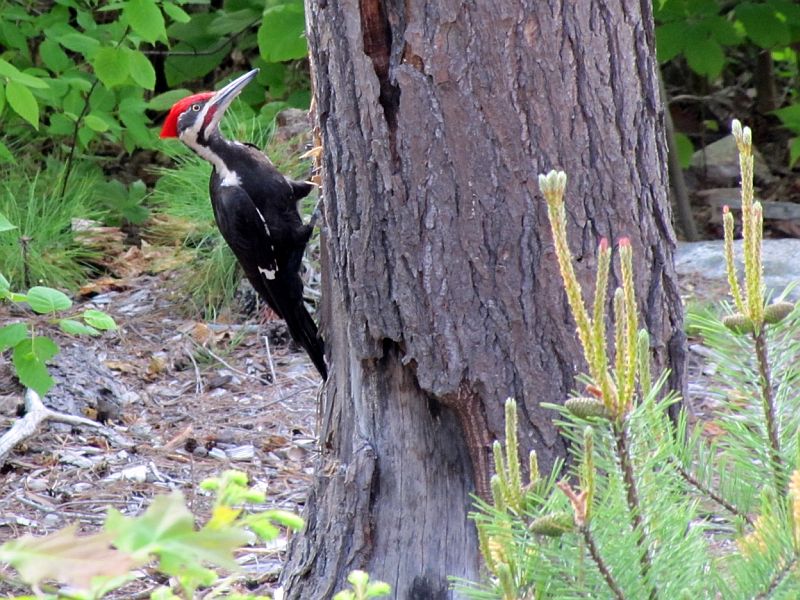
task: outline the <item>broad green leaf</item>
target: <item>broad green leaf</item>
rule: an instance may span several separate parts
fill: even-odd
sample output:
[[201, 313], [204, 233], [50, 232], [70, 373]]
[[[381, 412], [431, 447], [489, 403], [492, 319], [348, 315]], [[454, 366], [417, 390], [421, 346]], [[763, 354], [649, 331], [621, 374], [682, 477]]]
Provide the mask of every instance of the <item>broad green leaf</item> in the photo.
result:
[[796, 103], [787, 107], [776, 110], [774, 113], [780, 119], [784, 126], [796, 133], [800, 133], [800, 103]]
[[1, 352], [14, 347], [28, 337], [28, 327], [26, 323], [14, 323], [0, 328], [0, 352]]
[[[181, 56], [177, 55], [168, 57], [165, 64], [165, 71], [169, 87], [175, 87], [181, 83], [202, 77], [213, 71], [227, 54], [226, 48], [220, 48], [217, 52], [210, 54], [200, 54], [196, 56]], [[197, 46], [181, 42], [172, 46], [173, 50], [180, 52], [191, 52], [196, 50], [207, 51], [217, 46], [217, 41], [209, 41], [207, 45]]]
[[83, 54], [87, 58], [91, 57], [100, 47], [100, 42], [95, 38], [79, 33], [69, 33], [59, 36], [56, 40], [58, 43], [69, 50]]
[[127, 81], [129, 72], [129, 58], [127, 53], [121, 48], [104, 47], [98, 50], [91, 62], [93, 68], [97, 76], [104, 85], [109, 88], [122, 84]]
[[157, 110], [161, 111], [170, 109], [176, 102], [192, 93], [190, 90], [184, 89], [177, 89], [175, 90], [171, 90], [155, 96], [146, 103], [146, 108], [153, 110]]
[[27, 534], [18, 539], [10, 541], [0, 546], [0, 560], [12, 565], [28, 585], [34, 586], [45, 580], [53, 580], [80, 588], [88, 588], [95, 577], [116, 577], [126, 574], [134, 565], [131, 557], [111, 547], [109, 534], [105, 533], [77, 537], [77, 524], [73, 524], [55, 533], [40, 537]]
[[129, 519], [114, 509], [109, 510], [104, 530], [111, 532], [116, 547], [142, 561], [152, 554], [159, 556], [162, 570], [172, 575], [177, 575], [181, 569], [202, 569], [202, 563], [207, 562], [229, 568], [237, 567], [232, 555], [233, 550], [247, 542], [248, 536], [243, 529], [234, 528], [212, 531], [207, 530], [195, 531], [193, 514], [187, 508], [182, 494], [176, 491], [168, 495], [156, 497], [143, 516]]
[[108, 124], [103, 119], [92, 114], [88, 114], [84, 119], [84, 121], [88, 127], [97, 132], [104, 132], [109, 129]]
[[93, 309], [85, 310], [82, 316], [85, 322], [90, 326], [100, 330], [117, 330], [117, 325], [113, 318], [105, 312]]
[[39, 126], [39, 111], [38, 102], [28, 87], [14, 80], [9, 80], [6, 86], [6, 98], [9, 105], [17, 114], [38, 130]]
[[261, 56], [268, 62], [279, 62], [301, 58], [307, 55], [307, 44], [304, 36], [305, 22], [303, 7], [301, 3], [294, 3], [275, 6], [264, 11], [264, 19], [258, 31], [257, 38]]
[[658, 61], [663, 63], [669, 61], [682, 52], [687, 41], [687, 30], [685, 23], [676, 21], [657, 26], [655, 30], [656, 36], [656, 48]]
[[51, 314], [68, 309], [72, 306], [72, 302], [67, 295], [58, 290], [51, 288], [39, 286], [35, 286], [30, 289], [27, 294], [27, 302], [32, 310], [40, 314]]
[[10, 81], [14, 81], [22, 84], [28, 87], [39, 89], [46, 89], [49, 85], [37, 77], [19, 71], [16, 67], [4, 60], [0, 58], [0, 76], [6, 76]]
[[183, 23], [187, 23], [191, 21], [191, 16], [178, 6], [170, 2], [166, 1], [162, 3], [162, 7], [165, 13], [176, 22]]
[[725, 59], [721, 46], [713, 39], [708, 38], [704, 39], [696, 39], [686, 45], [684, 52], [690, 68], [697, 73], [713, 79], [719, 75], [724, 65]]
[[223, 11], [218, 11], [215, 15], [214, 19], [208, 28], [208, 32], [220, 37], [243, 31], [254, 23], [259, 21], [263, 11], [263, 7], [257, 11], [251, 8], [246, 8], [229, 12]]
[[26, 338], [14, 347], [12, 354], [12, 361], [16, 370], [17, 376], [22, 384], [36, 391], [40, 396], [44, 396], [55, 383], [48, 372], [45, 363], [59, 352], [58, 346], [51, 340], [45, 337]]
[[722, 16], [714, 15], [706, 18], [703, 22], [705, 27], [713, 36], [716, 41], [724, 46], [736, 45], [742, 42], [744, 38], [740, 33], [736, 26], [729, 20]]
[[70, 335], [86, 335], [95, 336], [100, 335], [100, 331], [88, 325], [82, 323], [73, 319], [61, 319], [58, 323], [61, 330]]
[[272, 98], [280, 98], [284, 96], [287, 90], [287, 68], [285, 64], [281, 63], [267, 63], [259, 60], [260, 72], [258, 76], [258, 81], [267, 87], [269, 93]]
[[39, 46], [39, 54], [44, 64], [52, 71], [56, 73], [60, 73], [74, 66], [74, 62], [69, 57], [63, 50], [59, 44], [51, 39], [45, 38]]
[[738, 5], [735, 11], [736, 16], [743, 24], [748, 37], [756, 44], [763, 48], [768, 49], [778, 46], [785, 46], [792, 40], [787, 23], [777, 15], [771, 4], [757, 4], [746, 2]]
[[[0, 212], [0, 232], [3, 232], [13, 230], [18, 227], [14, 225]], [[8, 151], [2, 143], [0, 141], [0, 147], [5, 148], [6, 151]], [[0, 155], [2, 155], [2, 152], [0, 148]]]
[[160, 40], [166, 41], [167, 37], [165, 27], [164, 18], [155, 0], [128, 0], [125, 6], [123, 13], [128, 23], [136, 34], [146, 41], [151, 43]]
[[22, 52], [26, 59], [29, 59], [28, 44], [27, 38], [20, 27], [16, 24], [9, 21], [4, 20], [0, 22], [0, 31], [2, 31], [2, 36], [6, 45], [14, 48]]
[[138, 85], [147, 90], [153, 90], [155, 86], [156, 74], [152, 64], [145, 54], [139, 51], [130, 49], [126, 49], [128, 56], [128, 63], [130, 76]]
[[8, 293], [10, 290], [10, 283], [2, 273], [0, 273], [0, 294], [4, 293]]

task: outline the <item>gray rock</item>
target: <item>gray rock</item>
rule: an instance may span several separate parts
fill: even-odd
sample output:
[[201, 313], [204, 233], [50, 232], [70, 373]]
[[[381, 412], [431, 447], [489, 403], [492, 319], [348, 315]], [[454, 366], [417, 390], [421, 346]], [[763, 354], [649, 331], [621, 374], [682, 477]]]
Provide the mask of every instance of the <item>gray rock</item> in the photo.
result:
[[[720, 187], [737, 186], [740, 180], [739, 157], [735, 139], [731, 134], [697, 151], [693, 154], [690, 165], [690, 172], [707, 183]], [[754, 177], [757, 182], [764, 184], [772, 182], [775, 178], [758, 150], [754, 148]]]
[[[764, 279], [767, 289], [775, 295], [782, 293], [787, 286], [800, 282], [800, 239], [790, 239], [767, 239], [763, 241], [762, 252], [764, 271]], [[726, 280], [727, 276], [723, 244], [722, 240], [695, 242], [679, 242], [675, 258], [676, 270], [679, 275], [688, 276], [697, 276], [712, 280]], [[734, 243], [734, 252], [741, 283], [743, 270], [742, 251], [742, 241], [737, 239]], [[795, 287], [789, 294], [788, 300], [800, 300], [800, 287]]]

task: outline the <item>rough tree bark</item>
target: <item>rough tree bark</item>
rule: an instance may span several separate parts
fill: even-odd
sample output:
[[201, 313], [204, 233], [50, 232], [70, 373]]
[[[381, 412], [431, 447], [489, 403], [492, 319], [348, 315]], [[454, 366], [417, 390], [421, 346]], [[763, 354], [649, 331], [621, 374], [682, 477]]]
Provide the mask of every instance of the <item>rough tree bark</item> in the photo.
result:
[[395, 598], [449, 599], [447, 575], [478, 578], [480, 561], [473, 527], [467, 519], [471, 491], [486, 492], [491, 442], [503, 436], [503, 399], [514, 395], [520, 407], [522, 451], [537, 449], [543, 470], [566, 450], [541, 402], [563, 402], [582, 366], [574, 328], [561, 287], [537, 175], [554, 167], [568, 171], [569, 228], [582, 282], [590, 289], [599, 237], [631, 237], [637, 259], [637, 288], [657, 364], [673, 366], [672, 386], [682, 388], [684, 359], [681, 308], [672, 261], [674, 239], [668, 202], [663, 117], [654, 62], [650, 0], [491, 0], [306, 0], [317, 115], [324, 148], [323, 323], [332, 370], [321, 401], [321, 459], [307, 508], [307, 531], [294, 544], [284, 580], [288, 598], [311, 600], [329, 598], [352, 568], [362, 568], [393, 586]]

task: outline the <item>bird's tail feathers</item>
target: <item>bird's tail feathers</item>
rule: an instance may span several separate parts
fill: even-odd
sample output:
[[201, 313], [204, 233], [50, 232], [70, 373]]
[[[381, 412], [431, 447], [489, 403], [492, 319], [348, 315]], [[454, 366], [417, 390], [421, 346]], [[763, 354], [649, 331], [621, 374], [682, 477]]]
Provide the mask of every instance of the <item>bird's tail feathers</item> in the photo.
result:
[[283, 316], [290, 334], [293, 339], [305, 350], [323, 379], [327, 379], [327, 368], [324, 358], [324, 344], [319, 335], [317, 327], [313, 319], [306, 309], [304, 305], [299, 304], [290, 308], [285, 312]]

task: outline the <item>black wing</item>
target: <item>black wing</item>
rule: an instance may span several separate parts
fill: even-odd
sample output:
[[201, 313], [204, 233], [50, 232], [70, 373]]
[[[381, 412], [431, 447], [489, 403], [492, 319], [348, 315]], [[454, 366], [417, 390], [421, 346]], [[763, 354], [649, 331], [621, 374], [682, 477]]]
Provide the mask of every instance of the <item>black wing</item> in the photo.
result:
[[303, 297], [303, 283], [299, 273], [304, 244], [300, 247], [281, 236], [276, 237], [271, 230], [266, 216], [258, 209], [244, 189], [238, 186], [222, 186], [216, 177], [212, 182], [211, 190], [212, 204], [216, 221], [221, 233], [241, 265], [248, 279], [259, 294], [280, 317], [285, 320], [290, 334], [295, 341], [305, 349], [323, 378], [328, 377], [324, 359], [324, 347], [315, 323], [305, 307]]

